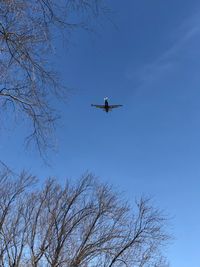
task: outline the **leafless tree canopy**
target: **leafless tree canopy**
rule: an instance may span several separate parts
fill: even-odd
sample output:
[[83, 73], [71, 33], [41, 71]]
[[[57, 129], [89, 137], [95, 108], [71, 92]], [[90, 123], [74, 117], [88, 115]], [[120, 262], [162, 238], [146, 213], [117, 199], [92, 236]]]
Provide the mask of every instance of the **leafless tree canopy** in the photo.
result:
[[68, 180], [64, 186], [62, 186], [52, 179], [48, 179], [41, 190], [41, 184], [37, 189], [36, 178], [24, 173], [17, 177], [7, 171], [2, 171], [0, 177], [0, 266], [16, 266], [20, 267], [25, 266], [44, 267], [46, 266], [57, 267], [65, 266], [70, 267], [84, 267], [88, 266], [99, 267], [129, 266], [134, 267], [164, 267], [168, 266], [161, 255], [160, 251], [168, 238], [165, 229], [165, 219], [159, 211], [153, 208], [149, 200], [143, 198], [138, 201], [134, 210], [127, 205], [109, 186], [100, 184], [96, 181], [95, 177], [89, 174], [83, 176], [76, 184], [71, 184]]
[[61, 28], [65, 34], [78, 27], [87, 28], [89, 21], [92, 17], [97, 17], [105, 11], [104, 5], [102, 0], [61, 0], [57, 1], [51, 0], [1, 0], [0, 3], [0, 108], [5, 110], [3, 117], [7, 119], [13, 114], [23, 116], [31, 125], [32, 129], [27, 139], [28, 143], [34, 140], [40, 151], [46, 148], [50, 145], [49, 138], [55, 118], [55, 114], [49, 105], [48, 99], [52, 92], [54, 96], [60, 93], [61, 87], [55, 74], [49, 63], [49, 56], [52, 40]]

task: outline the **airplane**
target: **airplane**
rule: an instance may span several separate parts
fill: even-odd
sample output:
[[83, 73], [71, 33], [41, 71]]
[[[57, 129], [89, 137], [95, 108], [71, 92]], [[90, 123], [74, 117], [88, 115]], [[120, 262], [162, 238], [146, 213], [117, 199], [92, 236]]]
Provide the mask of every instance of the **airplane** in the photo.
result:
[[104, 110], [104, 111], [108, 113], [110, 111], [114, 108], [117, 108], [122, 106], [124, 105], [109, 105], [108, 102], [108, 97], [105, 97], [104, 100], [104, 105], [100, 105], [92, 104], [90, 105], [97, 108], [100, 108]]

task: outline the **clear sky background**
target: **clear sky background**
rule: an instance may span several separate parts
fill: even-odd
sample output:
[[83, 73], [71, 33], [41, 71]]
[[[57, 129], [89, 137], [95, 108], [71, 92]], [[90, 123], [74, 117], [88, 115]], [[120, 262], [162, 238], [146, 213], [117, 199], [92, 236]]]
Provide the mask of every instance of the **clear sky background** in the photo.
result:
[[[152, 196], [155, 204], [171, 216], [170, 229], [174, 236], [174, 240], [166, 251], [172, 267], [200, 267], [200, 259], [199, 243], [200, 237], [200, 211], [199, 207], [200, 199], [200, 2], [196, 0], [170, 0], [166, 1], [162, 0], [132, 0], [122, 1], [116, 0], [109, 4], [113, 12], [111, 17], [117, 27], [108, 21], [104, 21], [103, 26], [98, 28], [95, 34], [88, 34], [80, 31], [73, 35], [70, 45], [66, 48], [65, 43], [58, 39], [55, 43], [55, 68], [59, 72], [64, 83], [74, 89], [69, 95], [67, 102], [55, 105], [62, 115], [57, 130], [58, 148], [56, 153], [49, 152], [50, 166], [46, 166], [35, 151], [26, 151], [22, 149], [23, 137], [25, 127], [23, 123], [17, 127], [12, 127], [0, 132], [0, 158], [15, 170], [19, 171], [24, 168], [44, 179], [48, 176], [55, 176], [60, 181], [67, 177], [74, 178], [78, 177], [87, 170], [92, 171], [103, 180], [112, 184], [121, 191], [130, 202], [142, 194]], [[107, 114], [102, 111], [91, 107], [91, 103], [101, 104], [105, 95], [109, 97], [111, 104], [124, 104], [124, 107]]]

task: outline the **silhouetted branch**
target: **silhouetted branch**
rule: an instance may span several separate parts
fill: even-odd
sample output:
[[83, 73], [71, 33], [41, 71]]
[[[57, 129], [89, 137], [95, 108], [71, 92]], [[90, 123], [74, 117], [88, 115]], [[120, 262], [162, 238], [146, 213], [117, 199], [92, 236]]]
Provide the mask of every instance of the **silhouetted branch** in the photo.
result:
[[51, 179], [47, 180], [42, 189], [34, 190], [35, 178], [23, 172], [19, 177], [13, 177], [6, 172], [2, 172], [0, 180], [0, 266], [60, 266], [79, 267], [92, 266], [99, 267], [126, 266], [145, 267], [149, 266], [156, 267], [166, 267], [168, 266], [161, 254], [162, 247], [170, 237], [166, 232], [165, 227], [166, 221], [163, 215], [150, 204], [150, 200], [142, 198], [138, 201], [134, 210], [121, 200], [119, 196], [111, 188], [96, 181], [96, 178], [89, 174], [84, 175], [78, 182], [73, 184], [68, 182], [63, 186], [59, 185], [56, 181]]
[[41, 154], [48, 148], [52, 147], [54, 138], [53, 134], [54, 130], [54, 123], [57, 116], [49, 103], [49, 97], [63, 96], [67, 90], [60, 82], [57, 75], [49, 62], [53, 38], [58, 37], [58, 32], [61, 31], [66, 34], [77, 28], [83, 28], [87, 30], [91, 16], [96, 17], [105, 12], [103, 1], [98, 0], [76, 1], [31, 0], [29, 1], [24, 0], [12, 1], [2, 0], [0, 6], [0, 88], [1, 108], [7, 108], [8, 112], [11, 106], [13, 113], [18, 113], [20, 118], [25, 118], [30, 126], [30, 134], [26, 140], [28, 144], [34, 141]]

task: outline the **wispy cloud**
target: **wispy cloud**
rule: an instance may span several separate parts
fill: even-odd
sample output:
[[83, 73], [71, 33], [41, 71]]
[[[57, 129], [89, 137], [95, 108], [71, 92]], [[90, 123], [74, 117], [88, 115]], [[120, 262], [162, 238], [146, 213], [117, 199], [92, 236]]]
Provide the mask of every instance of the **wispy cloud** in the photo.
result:
[[130, 79], [135, 81], [139, 86], [143, 85], [148, 82], [148, 84], [160, 78], [167, 73], [169, 73], [174, 70], [179, 63], [180, 63], [182, 58], [186, 57], [192, 57], [196, 55], [200, 55], [200, 49], [195, 49], [194, 46], [197, 47], [197, 43], [200, 44], [200, 38], [198, 38], [200, 35], [200, 14], [196, 14], [195, 16], [186, 20], [181, 24], [179, 28], [174, 31], [169, 38], [173, 39], [173, 45], [157, 58], [150, 63], [144, 65], [137, 70], [127, 71], [126, 76]]

